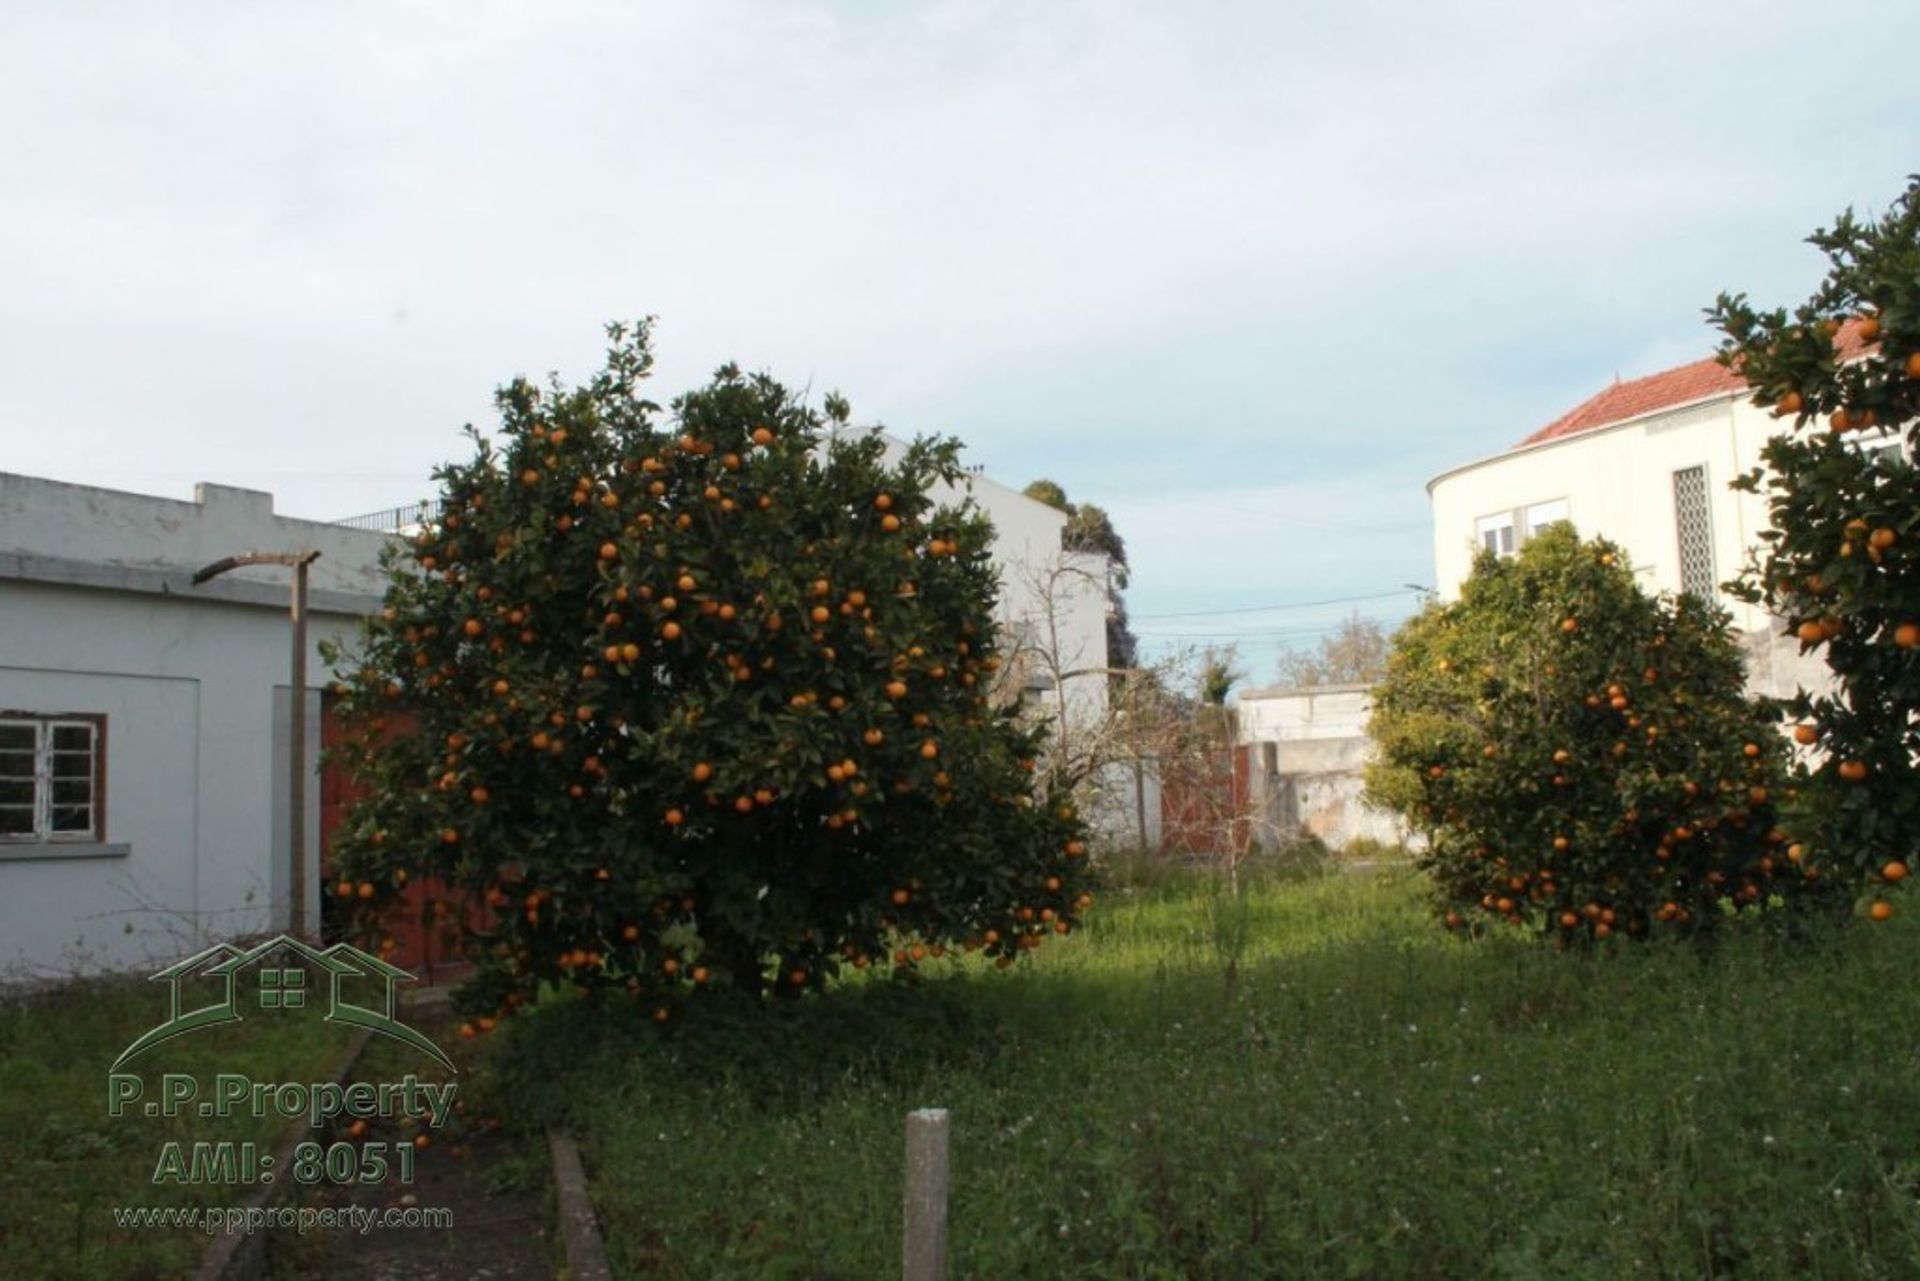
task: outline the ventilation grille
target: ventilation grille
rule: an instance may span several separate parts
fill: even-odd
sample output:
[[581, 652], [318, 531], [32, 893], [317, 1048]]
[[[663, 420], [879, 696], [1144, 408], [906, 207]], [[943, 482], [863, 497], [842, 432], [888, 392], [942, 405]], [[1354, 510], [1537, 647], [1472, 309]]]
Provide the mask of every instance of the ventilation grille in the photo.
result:
[[1716, 589], [1709, 497], [1704, 465], [1677, 470], [1673, 475], [1675, 519], [1678, 541], [1681, 591], [1709, 602], [1715, 601]]

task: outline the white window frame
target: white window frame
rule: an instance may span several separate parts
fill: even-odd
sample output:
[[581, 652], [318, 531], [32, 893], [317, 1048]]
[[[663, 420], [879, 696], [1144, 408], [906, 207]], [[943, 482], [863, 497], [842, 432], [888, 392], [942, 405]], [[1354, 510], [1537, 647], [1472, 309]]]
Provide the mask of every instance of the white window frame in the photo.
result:
[[[1525, 542], [1538, 534], [1545, 525], [1571, 519], [1569, 499], [1562, 497], [1524, 504], [1508, 510], [1479, 517], [1475, 523], [1475, 538], [1476, 554], [1482, 550], [1490, 550], [1502, 558], [1514, 556]], [[1538, 520], [1535, 514], [1549, 508], [1552, 513], [1544, 520]], [[1496, 543], [1504, 542], [1504, 546], [1490, 544], [1489, 535], [1496, 536]], [[1504, 539], [1498, 538], [1504, 532]]]
[[[32, 783], [30, 832], [0, 832], [0, 847], [97, 843], [104, 840], [104, 718], [8, 712], [0, 715], [0, 728], [27, 728], [33, 732], [31, 774], [24, 777]], [[59, 748], [59, 755], [84, 755], [87, 761], [87, 828], [54, 830], [54, 744], [56, 732], [65, 729], [82, 729], [88, 734], [85, 753]], [[8, 782], [23, 781], [23, 776], [8, 775]]]
[[[1570, 505], [1565, 497], [1530, 503], [1525, 509], [1525, 536], [1529, 539], [1538, 535], [1547, 525], [1570, 520]], [[1550, 510], [1552, 514], [1543, 519], [1538, 515], [1544, 510]]]
[[[1475, 525], [1475, 541], [1478, 550], [1492, 551], [1496, 556], [1505, 557], [1514, 555], [1518, 548], [1517, 525], [1512, 511], [1504, 511], [1477, 518]], [[1496, 545], [1500, 540], [1496, 537], [1504, 532], [1504, 546]], [[1496, 536], [1492, 542], [1489, 538], [1490, 534]]]

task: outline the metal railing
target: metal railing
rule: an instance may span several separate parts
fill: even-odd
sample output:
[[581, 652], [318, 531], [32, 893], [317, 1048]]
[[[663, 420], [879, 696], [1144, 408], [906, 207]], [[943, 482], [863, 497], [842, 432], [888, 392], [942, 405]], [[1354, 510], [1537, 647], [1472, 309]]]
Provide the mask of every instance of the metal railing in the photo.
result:
[[398, 533], [438, 520], [442, 510], [442, 500], [433, 499], [330, 522], [348, 528], [388, 533]]

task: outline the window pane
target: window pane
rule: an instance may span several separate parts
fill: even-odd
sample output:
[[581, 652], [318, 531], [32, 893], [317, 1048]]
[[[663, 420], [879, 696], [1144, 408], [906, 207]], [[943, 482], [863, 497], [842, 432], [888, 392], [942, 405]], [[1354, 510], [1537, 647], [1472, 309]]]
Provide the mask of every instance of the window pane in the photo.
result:
[[34, 783], [30, 780], [0, 780], [0, 805], [32, 807], [34, 798]]
[[1503, 513], [1498, 515], [1479, 518], [1476, 523], [1476, 533], [1481, 545], [1490, 551], [1503, 556], [1512, 553], [1514, 546], [1514, 528], [1511, 514]]
[[35, 727], [29, 724], [11, 722], [0, 725], [0, 751], [20, 751], [33, 752], [35, 745]]
[[92, 753], [55, 752], [52, 758], [52, 775], [57, 779], [86, 779], [92, 776], [94, 759]]
[[82, 806], [55, 807], [53, 813], [52, 830], [60, 833], [86, 832], [92, 829], [91, 806]]
[[60, 724], [52, 727], [53, 742], [52, 746], [55, 751], [91, 752], [93, 741], [93, 727], [88, 725], [72, 724]]
[[1567, 501], [1563, 499], [1534, 504], [1528, 508], [1527, 515], [1528, 530], [1530, 535], [1538, 533], [1549, 525], [1569, 518], [1569, 507]]
[[29, 779], [34, 776], [34, 754], [30, 751], [0, 751], [0, 778]]
[[56, 779], [53, 784], [53, 803], [57, 806], [90, 805], [92, 798], [91, 780], [82, 779]]
[[31, 835], [34, 830], [32, 806], [23, 807], [8, 805], [0, 805], [0, 835]]

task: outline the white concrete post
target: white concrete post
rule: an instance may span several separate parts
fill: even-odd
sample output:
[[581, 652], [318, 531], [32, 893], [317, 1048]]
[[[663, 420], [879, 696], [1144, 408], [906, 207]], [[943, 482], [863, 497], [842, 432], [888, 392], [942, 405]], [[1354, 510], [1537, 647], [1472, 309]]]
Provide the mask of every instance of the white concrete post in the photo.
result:
[[920, 1109], [908, 1114], [906, 1125], [903, 1260], [903, 1281], [945, 1281], [947, 1274], [949, 1163], [949, 1117], [946, 1109]]

